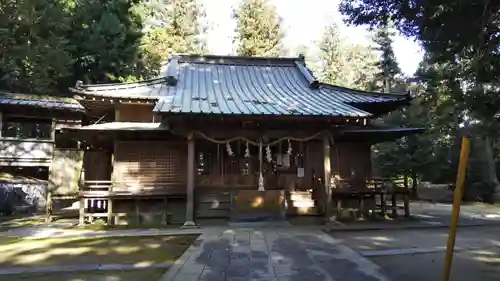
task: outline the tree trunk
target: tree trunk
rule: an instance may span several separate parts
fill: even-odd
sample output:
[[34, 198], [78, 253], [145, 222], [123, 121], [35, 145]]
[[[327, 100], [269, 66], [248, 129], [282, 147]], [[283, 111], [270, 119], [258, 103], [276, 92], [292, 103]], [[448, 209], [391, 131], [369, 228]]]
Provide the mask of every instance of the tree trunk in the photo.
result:
[[485, 161], [487, 165], [487, 169], [486, 173], [489, 190], [488, 202], [489, 201], [495, 202], [500, 200], [500, 184], [497, 176], [494, 158], [491, 141], [489, 136], [486, 136], [484, 140], [485, 157]]

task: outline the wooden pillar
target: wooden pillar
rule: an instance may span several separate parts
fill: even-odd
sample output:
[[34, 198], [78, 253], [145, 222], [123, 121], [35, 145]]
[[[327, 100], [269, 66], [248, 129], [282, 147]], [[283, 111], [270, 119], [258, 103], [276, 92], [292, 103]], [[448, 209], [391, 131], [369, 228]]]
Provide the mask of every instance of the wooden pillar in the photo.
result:
[[323, 140], [324, 167], [324, 199], [323, 201], [325, 205], [324, 206], [325, 215], [329, 218], [331, 214], [331, 206], [332, 202], [331, 201], [332, 197], [331, 190], [331, 172], [330, 149], [330, 142], [328, 136], [325, 136]]
[[[46, 222], [51, 222], [52, 218], [52, 209], [53, 205], [52, 200], [52, 192], [55, 187], [56, 186], [53, 186], [51, 182], [48, 183], [46, 193], [47, 191], [46, 202]], [[52, 152], [52, 157], [51, 162], [49, 168], [49, 177], [50, 179], [53, 172], [54, 154], [55, 148], [56, 124], [56, 119], [52, 117], [51, 132], [51, 140], [54, 141]], [[0, 126], [0, 135], [1, 137], [1, 132], [2, 128], [0, 124]], [[2, 123], [1, 116], [0, 118], [0, 123]]]
[[84, 225], [85, 206], [86, 200], [82, 196], [79, 201], [79, 225]]
[[393, 217], [396, 217], [397, 215], [397, 196], [396, 198], [397, 194], [396, 191], [393, 191], [391, 195], [392, 214]]
[[387, 214], [387, 208], [386, 195], [386, 191], [384, 190], [382, 190], [380, 195], [381, 205], [381, 215], [385, 218]]
[[[113, 191], [114, 185], [114, 175], [113, 168], [110, 176], [111, 182], [108, 188], [107, 209], [107, 224], [110, 225], [114, 225], [116, 221], [116, 218], [113, 213], [113, 200], [111, 197]], [[114, 141], [113, 146], [113, 152], [111, 155], [111, 167], [114, 167], [114, 157], [116, 149], [116, 141]]]
[[193, 133], [189, 133], [187, 141], [188, 142], [187, 165], [187, 182], [186, 191], [187, 195], [186, 210], [186, 217], [184, 225], [180, 228], [193, 228], [197, 227], [194, 221], [194, 188], [195, 166], [195, 142]]
[[410, 191], [409, 189], [408, 182], [408, 178], [405, 174], [404, 179], [404, 189], [405, 187], [404, 194], [404, 209], [405, 217], [409, 217], [410, 216], [410, 212], [409, 195]]
[[85, 210], [86, 200], [83, 196], [84, 196], [83, 191], [84, 191], [85, 181], [85, 170], [83, 166], [80, 172], [79, 185], [79, 194], [80, 198], [79, 203], [79, 225], [84, 225]]
[[107, 223], [108, 225], [112, 225], [116, 224], [114, 222], [113, 207], [113, 203], [112, 199], [108, 196], [107, 201], [104, 202], [107, 202]]
[[0, 137], [2, 136], [3, 126], [3, 115], [1, 111], [0, 113]]
[[47, 190], [46, 208], [46, 222], [49, 223], [51, 222], [52, 218], [52, 193], [49, 188], [49, 190]]

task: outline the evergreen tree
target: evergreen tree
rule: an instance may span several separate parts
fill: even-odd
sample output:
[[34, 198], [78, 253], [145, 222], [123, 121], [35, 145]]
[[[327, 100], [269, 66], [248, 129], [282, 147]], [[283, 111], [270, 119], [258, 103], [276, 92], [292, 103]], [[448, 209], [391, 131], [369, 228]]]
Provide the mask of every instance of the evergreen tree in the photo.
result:
[[341, 12], [348, 17], [346, 22], [357, 25], [368, 25], [372, 27], [381, 27], [389, 20], [395, 23], [395, 27], [404, 35], [415, 38], [420, 41], [425, 50], [433, 56], [433, 60], [449, 66], [449, 73], [453, 75], [461, 91], [452, 91], [455, 103], [467, 118], [466, 127], [470, 128], [470, 132], [475, 134], [480, 145], [472, 145], [477, 148], [471, 152], [471, 157], [481, 158], [485, 166], [481, 169], [487, 174], [477, 179], [482, 179], [477, 185], [488, 187], [489, 192], [483, 192], [482, 198], [489, 201], [500, 201], [500, 184], [498, 180], [495, 162], [500, 162], [495, 150], [500, 137], [498, 133], [499, 129], [498, 117], [500, 113], [499, 83], [500, 79], [500, 42], [497, 37], [500, 32], [498, 6], [489, 0], [475, 1], [454, 1], [450, 0], [420, 1], [409, 3], [404, 3], [399, 0], [366, 0], [356, 1], [342, 0], [340, 7]]
[[340, 36], [338, 28], [336, 24], [332, 24], [326, 28], [322, 38], [318, 45], [320, 52], [319, 57], [321, 66], [320, 71], [321, 79], [325, 82], [341, 86], [350, 87], [361, 89], [368, 89], [370, 83], [373, 79], [374, 74], [376, 70], [375, 63], [375, 54], [369, 48], [359, 45], [352, 45], [345, 42]]
[[281, 28], [281, 21], [278, 17], [275, 8], [266, 0], [244, 0], [235, 12], [233, 16], [236, 20], [236, 30], [237, 54], [243, 56], [280, 56], [286, 53], [282, 45], [282, 41], [284, 34]]
[[346, 84], [344, 78], [342, 71], [345, 64], [345, 59], [339, 31], [337, 24], [333, 24], [327, 27], [320, 42], [319, 41], [320, 58], [322, 66], [321, 72], [322, 78], [325, 82], [338, 85], [342, 85]]
[[206, 32], [207, 27], [204, 21], [205, 13], [203, 7], [194, 0], [170, 0], [161, 5], [156, 4], [152, 8], [154, 17], [161, 22], [160, 26], [153, 28], [146, 34], [143, 44], [149, 53], [155, 53], [160, 56], [162, 60], [167, 59], [170, 53], [202, 53], [206, 52], [206, 43], [201, 36]]
[[71, 69], [72, 59], [69, 52], [72, 48], [72, 43], [67, 39], [70, 26], [69, 8], [63, 0], [56, 0], [38, 1], [34, 0], [20, 0], [16, 1], [1, 1], [0, 6], [0, 87], [9, 90], [23, 92], [46, 94], [53, 94], [57, 92], [59, 84], [63, 78], [67, 76]]
[[431, 62], [426, 59], [420, 65], [412, 84], [408, 80], [406, 83], [412, 90], [414, 98], [410, 106], [392, 112], [376, 121], [381, 125], [392, 127], [417, 127], [426, 129], [423, 133], [399, 139], [394, 142], [381, 143], [375, 146], [374, 161], [384, 176], [409, 175], [415, 181], [424, 180], [438, 182], [448, 182], [453, 180], [456, 170], [456, 163], [455, 154], [457, 122], [460, 120], [450, 93], [455, 82], [446, 77], [446, 67]]
[[76, 49], [72, 54], [77, 61], [74, 70], [74, 75], [76, 79], [82, 80], [86, 83], [100, 83], [136, 80], [153, 73], [139, 73], [143, 71], [157, 69], [157, 67], [149, 67], [145, 65], [151, 63], [159, 66], [159, 62], [151, 62], [141, 58], [140, 46], [143, 34], [142, 30], [144, 18], [139, 0], [82, 0], [77, 2], [73, 19], [73, 33], [71, 39], [76, 44]]
[[397, 76], [401, 74], [401, 70], [396, 60], [394, 52], [392, 45], [393, 41], [391, 37], [394, 36], [394, 32], [391, 31], [389, 25], [387, 24], [381, 28], [377, 30], [374, 36], [373, 40], [376, 45], [374, 49], [380, 52], [380, 58], [376, 65], [380, 71], [380, 72], [376, 74], [375, 78], [378, 85], [377, 90], [382, 90], [385, 92], [391, 92], [396, 83]]

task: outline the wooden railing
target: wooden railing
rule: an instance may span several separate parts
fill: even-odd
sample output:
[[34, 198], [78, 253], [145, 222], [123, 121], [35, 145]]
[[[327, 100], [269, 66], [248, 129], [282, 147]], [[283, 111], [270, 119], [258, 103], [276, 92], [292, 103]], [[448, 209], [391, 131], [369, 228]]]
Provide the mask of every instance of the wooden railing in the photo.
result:
[[181, 194], [185, 193], [185, 184], [181, 183], [161, 182], [140, 183], [127, 181], [90, 181], [85, 181], [80, 187], [80, 195], [86, 197], [105, 197], [142, 196], [156, 196], [174, 194]]
[[[137, 222], [140, 222], [140, 216], [141, 212], [138, 201], [142, 199], [162, 199], [166, 207], [167, 202], [167, 198], [175, 197], [186, 190], [185, 185], [172, 183], [155, 183], [155, 185], [165, 187], [157, 189], [154, 188], [148, 189], [141, 188], [140, 184], [123, 181], [92, 181], [84, 181], [79, 190], [80, 208], [80, 224], [84, 223], [85, 218], [89, 218], [91, 222], [96, 218], [106, 218], [108, 223], [114, 224], [117, 218], [127, 216], [127, 213], [118, 213], [113, 210], [113, 201], [122, 199], [135, 201], [135, 211]], [[167, 210], [165, 206], [161, 213], [164, 222], [166, 223], [167, 217]], [[138, 188], [131, 189], [129, 185], [134, 185]]]

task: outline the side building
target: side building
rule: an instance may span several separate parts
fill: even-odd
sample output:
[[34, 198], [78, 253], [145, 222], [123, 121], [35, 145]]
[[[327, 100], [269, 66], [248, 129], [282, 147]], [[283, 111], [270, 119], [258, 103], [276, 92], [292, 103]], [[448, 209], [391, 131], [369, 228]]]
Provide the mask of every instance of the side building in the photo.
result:
[[382, 128], [372, 125], [372, 120], [409, 103], [412, 99], [407, 95], [385, 94], [360, 91], [321, 83], [315, 79], [302, 58], [273, 58], [184, 55], [172, 57], [169, 61], [164, 75], [159, 78], [133, 83], [98, 85], [83, 85], [79, 83], [71, 90], [86, 110], [86, 124], [80, 128], [70, 128], [63, 130], [85, 144], [84, 179], [80, 193], [80, 223], [100, 217], [112, 222], [145, 222], [150, 220], [180, 222], [187, 226], [195, 225], [196, 219], [219, 218], [235, 220], [266, 219], [272, 216], [283, 218], [296, 215], [331, 215], [335, 190], [353, 196], [368, 188], [373, 177], [370, 157], [371, 145], [420, 132], [419, 128]]
[[81, 164], [81, 158], [77, 141], [62, 135], [60, 129], [80, 126], [84, 111], [83, 107], [74, 99], [4, 92], [0, 92], [0, 203], [1, 213], [8, 214], [17, 211], [38, 211], [46, 207], [47, 197], [50, 189], [55, 194], [59, 193], [76, 195], [78, 189], [76, 171]]

